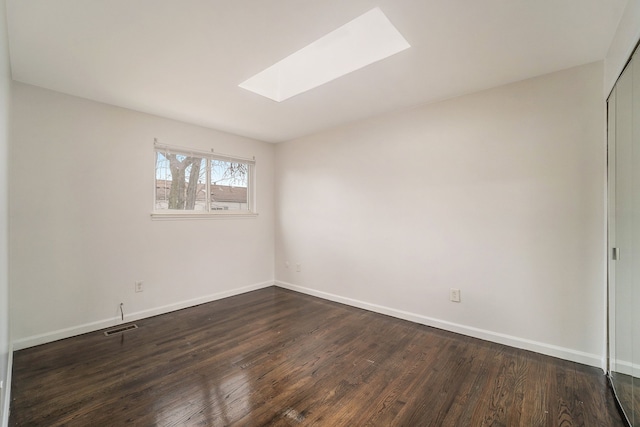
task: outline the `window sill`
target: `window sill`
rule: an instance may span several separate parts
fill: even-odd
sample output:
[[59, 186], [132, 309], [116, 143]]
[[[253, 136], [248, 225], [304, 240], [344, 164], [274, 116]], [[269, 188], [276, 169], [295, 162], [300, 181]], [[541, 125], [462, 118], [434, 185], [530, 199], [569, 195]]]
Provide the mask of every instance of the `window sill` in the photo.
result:
[[195, 219], [199, 220], [224, 219], [231, 219], [256, 218], [259, 213], [249, 212], [232, 212], [200, 213], [177, 212], [151, 212], [151, 220], [174, 220]]

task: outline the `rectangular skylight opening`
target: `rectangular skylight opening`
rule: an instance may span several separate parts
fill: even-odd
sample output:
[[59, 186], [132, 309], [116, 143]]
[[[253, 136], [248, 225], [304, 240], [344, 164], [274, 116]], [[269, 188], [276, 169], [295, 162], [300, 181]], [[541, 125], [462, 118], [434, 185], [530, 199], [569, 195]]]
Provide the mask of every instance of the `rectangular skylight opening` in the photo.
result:
[[409, 44], [379, 8], [377, 7], [326, 35], [240, 84], [240, 87], [276, 101], [280, 102], [299, 94], [305, 92], [409, 48]]

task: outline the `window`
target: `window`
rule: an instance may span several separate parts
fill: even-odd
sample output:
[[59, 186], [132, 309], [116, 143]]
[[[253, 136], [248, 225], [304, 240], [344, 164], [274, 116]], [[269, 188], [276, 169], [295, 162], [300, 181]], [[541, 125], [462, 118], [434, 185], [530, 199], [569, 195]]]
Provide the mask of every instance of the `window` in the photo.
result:
[[253, 191], [253, 176], [255, 161], [230, 156], [171, 147], [155, 144], [155, 171], [154, 216], [194, 216], [198, 217], [220, 215], [241, 215], [254, 214]]

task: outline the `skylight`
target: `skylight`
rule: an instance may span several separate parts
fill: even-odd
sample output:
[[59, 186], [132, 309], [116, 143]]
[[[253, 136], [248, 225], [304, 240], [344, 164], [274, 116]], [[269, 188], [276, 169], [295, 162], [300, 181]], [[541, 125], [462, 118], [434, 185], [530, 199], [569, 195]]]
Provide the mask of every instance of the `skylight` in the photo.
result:
[[409, 48], [409, 44], [379, 8], [375, 8], [308, 45], [240, 84], [240, 87], [279, 102], [314, 88]]

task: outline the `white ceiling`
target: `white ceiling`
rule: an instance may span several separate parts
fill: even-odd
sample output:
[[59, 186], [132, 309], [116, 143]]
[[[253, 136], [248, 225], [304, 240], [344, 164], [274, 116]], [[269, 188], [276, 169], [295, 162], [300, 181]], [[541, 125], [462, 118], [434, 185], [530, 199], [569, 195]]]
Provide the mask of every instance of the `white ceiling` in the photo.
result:
[[[8, 20], [12, 71], [14, 80], [98, 101], [272, 142], [284, 141], [358, 119], [447, 98], [603, 59], [628, 0], [209, 0], [8, 0]], [[303, 94], [279, 103], [239, 88], [237, 84], [378, 5], [413, 47], [400, 53]]]

